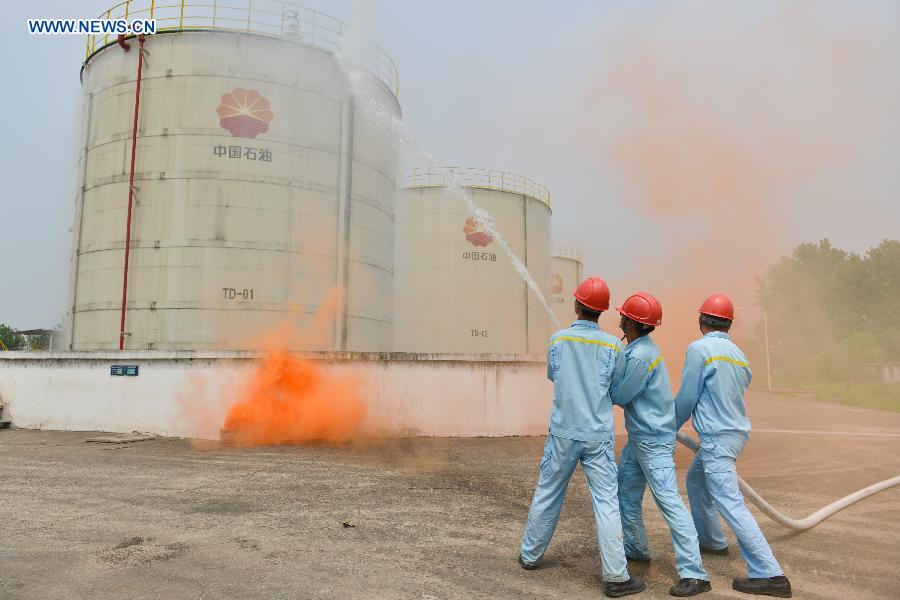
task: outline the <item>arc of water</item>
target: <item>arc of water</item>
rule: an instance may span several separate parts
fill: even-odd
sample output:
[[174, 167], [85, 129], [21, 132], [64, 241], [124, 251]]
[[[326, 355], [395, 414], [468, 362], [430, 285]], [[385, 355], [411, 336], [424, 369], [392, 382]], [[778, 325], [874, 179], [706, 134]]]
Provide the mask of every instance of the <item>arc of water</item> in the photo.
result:
[[[366, 73], [355, 65], [339, 50], [334, 54], [338, 64], [348, 80], [350, 89], [354, 96], [361, 104], [363, 110], [377, 122], [382, 125], [391, 137], [393, 147], [405, 145], [431, 168], [437, 168], [441, 165], [434, 156], [420, 145], [415, 136], [398, 116], [384, 107], [377, 97], [366, 89]], [[489, 212], [475, 204], [471, 191], [464, 187], [456, 174], [448, 170], [445, 178], [447, 193], [463, 201], [471, 215], [478, 219], [485, 231], [492, 236], [510, 260], [515, 270], [534, 294], [557, 328], [560, 324], [539, 287], [523, 262], [517, 257], [501, 234]]]

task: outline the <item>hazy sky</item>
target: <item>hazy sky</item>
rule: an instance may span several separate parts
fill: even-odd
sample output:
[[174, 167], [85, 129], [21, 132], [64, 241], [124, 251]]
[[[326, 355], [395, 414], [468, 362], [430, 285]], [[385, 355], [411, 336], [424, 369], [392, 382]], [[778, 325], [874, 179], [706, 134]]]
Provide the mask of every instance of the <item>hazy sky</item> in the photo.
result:
[[[554, 241], [584, 248], [586, 272], [633, 280], [635, 268], [645, 269], [647, 255], [671, 252], [671, 245], [705, 236], [710, 228], [755, 226], [736, 213], [734, 222], [705, 222], [705, 205], [683, 196], [708, 187], [666, 172], [667, 156], [679, 155], [682, 137], [698, 128], [737, 140], [738, 176], [765, 179], [765, 186], [744, 186], [741, 193], [758, 199], [763, 217], [773, 222], [761, 240], [765, 256], [781, 254], [799, 242], [828, 237], [837, 245], [862, 252], [885, 237], [900, 238], [900, 2], [797, 2], [658, 2], [408, 1], [368, 3], [364, 8], [373, 38], [392, 56], [399, 70], [403, 116], [426, 148], [445, 164], [503, 169], [531, 177], [552, 190]], [[113, 0], [47, 0], [7, 5], [0, 38], [7, 76], [1, 103], [7, 141], [0, 149], [4, 185], [0, 197], [0, 320], [19, 328], [52, 327], [64, 316], [75, 190], [80, 100], [79, 68], [85, 52], [83, 36], [28, 36], [25, 19], [36, 17], [92, 17], [109, 7]], [[716, 146], [684, 144], [698, 173], [715, 163]], [[346, 21], [352, 18], [352, 1], [299, 2]], [[712, 247], [709, 252], [753, 252], [749, 240], [739, 249]], [[672, 95], [677, 96], [678, 120], [670, 122]], [[673, 198], [650, 198], [662, 184]], [[663, 177], [644, 178], [643, 170], [664, 170]], [[729, 238], [718, 235], [710, 243], [727, 247]], [[672, 131], [663, 144], [655, 135]]]

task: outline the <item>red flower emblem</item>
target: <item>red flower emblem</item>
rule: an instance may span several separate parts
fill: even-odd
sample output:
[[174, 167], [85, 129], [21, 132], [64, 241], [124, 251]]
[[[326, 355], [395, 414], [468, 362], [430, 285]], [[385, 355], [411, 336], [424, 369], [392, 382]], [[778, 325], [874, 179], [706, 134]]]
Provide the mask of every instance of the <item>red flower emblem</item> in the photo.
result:
[[465, 227], [463, 229], [467, 241], [477, 247], [484, 247], [490, 244], [493, 240], [492, 236], [488, 233], [484, 231], [482, 224], [474, 217], [469, 217], [466, 221]]
[[551, 286], [551, 290], [553, 294], [558, 294], [562, 292], [564, 285], [563, 279], [561, 277], [558, 273], [553, 273], [552, 276]]
[[238, 87], [222, 96], [220, 104], [217, 109], [217, 113], [220, 119], [220, 125], [234, 136], [253, 139], [261, 133], [268, 131], [268, 125], [274, 117], [268, 100], [261, 96], [257, 90], [248, 90]]

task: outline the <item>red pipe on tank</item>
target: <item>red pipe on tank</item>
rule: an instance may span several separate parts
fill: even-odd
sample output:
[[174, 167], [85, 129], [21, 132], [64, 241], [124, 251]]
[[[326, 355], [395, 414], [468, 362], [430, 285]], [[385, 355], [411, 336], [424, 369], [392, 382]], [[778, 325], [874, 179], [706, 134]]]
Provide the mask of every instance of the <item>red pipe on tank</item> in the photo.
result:
[[[119, 347], [120, 351], [124, 349], [127, 291], [130, 248], [132, 211], [134, 194], [134, 182], [136, 147], [136, 139], [138, 122], [143, 60], [144, 35], [140, 35], [138, 39], [139, 43], [138, 66], [135, 99], [130, 167], [128, 203], [123, 276]], [[123, 42], [119, 43], [123, 45], [127, 49]]]

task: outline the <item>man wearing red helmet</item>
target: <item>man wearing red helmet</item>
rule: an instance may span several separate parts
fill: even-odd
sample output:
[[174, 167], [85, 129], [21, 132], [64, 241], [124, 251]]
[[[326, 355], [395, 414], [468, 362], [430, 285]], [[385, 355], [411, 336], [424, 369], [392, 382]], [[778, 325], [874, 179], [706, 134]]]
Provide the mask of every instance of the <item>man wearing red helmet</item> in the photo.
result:
[[518, 562], [525, 569], [534, 569], [550, 543], [562, 506], [568, 483], [577, 464], [581, 463], [591, 491], [606, 597], [619, 597], [637, 593], [645, 589], [644, 581], [629, 576], [622, 541], [622, 528], [619, 512], [614, 443], [613, 417], [609, 389], [622, 378], [625, 366], [620, 341], [599, 329], [598, 318], [609, 306], [610, 292], [605, 282], [598, 278], [588, 278], [575, 290], [577, 321], [570, 327], [554, 334], [550, 339], [547, 362], [548, 378], [554, 382], [553, 401], [549, 433], [540, 467], [539, 479], [527, 519]]
[[792, 597], [791, 586], [756, 521], [744, 503], [739, 488], [735, 462], [749, 437], [751, 426], [745, 410], [744, 395], [752, 376], [747, 358], [730, 339], [728, 333], [734, 318], [733, 302], [720, 293], [707, 298], [700, 307], [699, 326], [703, 336], [688, 347], [684, 363], [681, 386], [675, 400], [677, 430], [690, 418], [700, 438], [700, 448], [688, 472], [686, 483], [693, 517], [702, 551], [718, 554], [727, 554], [727, 543], [718, 518], [720, 513], [737, 538], [740, 551], [748, 566], [748, 578], [733, 579], [733, 588], [744, 593], [782, 597]]
[[696, 529], [679, 493], [674, 462], [675, 440], [675, 407], [668, 375], [661, 352], [649, 335], [662, 321], [662, 306], [655, 297], [643, 291], [629, 297], [617, 310], [621, 315], [620, 326], [628, 342], [624, 350], [626, 364], [624, 377], [611, 391], [612, 402], [623, 407], [628, 440], [620, 455], [618, 478], [620, 511], [623, 525], [625, 555], [629, 560], [643, 562], [650, 561], [646, 530], [642, 518], [642, 500], [648, 483], [654, 499], [670, 530], [680, 581], [669, 590], [671, 595], [681, 597], [693, 596], [710, 590], [709, 576], [703, 568]]

